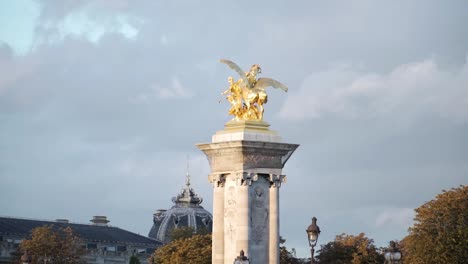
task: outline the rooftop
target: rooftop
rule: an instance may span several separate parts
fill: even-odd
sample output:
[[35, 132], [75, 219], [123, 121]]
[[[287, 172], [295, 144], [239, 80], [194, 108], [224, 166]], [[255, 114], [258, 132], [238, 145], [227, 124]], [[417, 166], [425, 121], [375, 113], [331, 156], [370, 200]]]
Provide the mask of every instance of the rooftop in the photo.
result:
[[41, 220], [7, 217], [0, 217], [0, 236], [10, 235], [28, 238], [31, 234], [32, 229], [47, 225], [53, 225], [54, 228], [61, 228], [70, 227], [77, 236], [88, 242], [94, 242], [124, 244], [129, 244], [157, 247], [161, 245], [161, 243], [153, 239], [121, 229], [117, 227], [102, 225], [88, 224], [68, 223], [62, 219], [59, 221]]

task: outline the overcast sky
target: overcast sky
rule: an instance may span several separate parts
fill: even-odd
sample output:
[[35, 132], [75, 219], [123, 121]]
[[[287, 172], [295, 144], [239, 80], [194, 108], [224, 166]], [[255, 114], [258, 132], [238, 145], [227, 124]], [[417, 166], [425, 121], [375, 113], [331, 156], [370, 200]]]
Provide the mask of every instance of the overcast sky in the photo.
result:
[[107, 215], [113, 225], [144, 235], [151, 229], [153, 211], [172, 207], [171, 199], [183, 187], [186, 170], [186, 155], [190, 155], [192, 186], [204, 199], [203, 207], [212, 211], [212, 188], [207, 180], [209, 169], [206, 157], [193, 145], [209, 142], [213, 134], [229, 120], [227, 102], [219, 104], [220, 94], [227, 86], [227, 76], [235, 74], [219, 61], [220, 57], [233, 60], [245, 69], [256, 63], [261, 65], [264, 76], [273, 77], [289, 86], [289, 93], [271, 89], [264, 117], [286, 142], [301, 144], [284, 169], [288, 181], [281, 187], [281, 235], [287, 239], [286, 246], [296, 248], [300, 258], [309, 256], [305, 230], [315, 215], [322, 231], [318, 244], [326, 243], [340, 233], [355, 234], [363, 231], [381, 247], [390, 240], [403, 238], [412, 224], [413, 210], [445, 189], [468, 183], [468, 1], [188, 1], [73, 0], [51, 1], [16, 0], [0, 2], [0, 215], [45, 219], [67, 218], [75, 222], [88, 223], [93, 215]]

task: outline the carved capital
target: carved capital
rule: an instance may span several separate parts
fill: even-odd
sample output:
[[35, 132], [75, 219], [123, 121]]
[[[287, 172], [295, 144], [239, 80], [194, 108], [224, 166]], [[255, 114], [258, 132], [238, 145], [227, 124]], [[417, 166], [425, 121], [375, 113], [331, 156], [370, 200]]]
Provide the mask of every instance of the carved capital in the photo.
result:
[[281, 187], [281, 184], [286, 181], [286, 175], [269, 174], [270, 187], [275, 187], [277, 188]]
[[258, 179], [258, 174], [254, 173], [244, 172], [240, 172], [235, 174], [235, 178], [239, 186], [249, 186], [251, 185], [253, 181], [257, 181]]
[[208, 175], [208, 181], [214, 185], [212, 186], [219, 187], [224, 187], [226, 179], [226, 175], [222, 174], [212, 174]]

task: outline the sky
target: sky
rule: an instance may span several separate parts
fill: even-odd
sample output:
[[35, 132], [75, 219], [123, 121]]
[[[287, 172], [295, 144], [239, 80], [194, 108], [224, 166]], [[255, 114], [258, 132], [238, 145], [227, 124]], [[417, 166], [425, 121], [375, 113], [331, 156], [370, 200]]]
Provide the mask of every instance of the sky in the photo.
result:
[[79, 0], [47, 1], [0, 1], [0, 215], [40, 219], [66, 218], [73, 222], [88, 223], [93, 215], [107, 215], [111, 224], [146, 236], [152, 225], [152, 215], [156, 210], [172, 207], [171, 199], [184, 186], [188, 155], [192, 186], [204, 199], [203, 206], [212, 212], [212, 188], [207, 179], [209, 168], [206, 157], [194, 144], [211, 142], [211, 136], [229, 121], [227, 102], [218, 103], [228, 85], [227, 77], [236, 74], [218, 61], [222, 58], [233, 60], [246, 70], [255, 62], [262, 67], [262, 76], [273, 77], [289, 87], [288, 93], [271, 88], [264, 118], [288, 143], [301, 144], [283, 169], [288, 181], [280, 188], [280, 232], [289, 248], [295, 248], [299, 257], [308, 257], [309, 251], [305, 230], [315, 215], [322, 231], [318, 244], [325, 244], [341, 233], [356, 235], [363, 232], [379, 246], [386, 246], [390, 240], [402, 239], [413, 222], [414, 210], [443, 190], [468, 183], [468, 4], [464, 1], [249, 1], [182, 1]]

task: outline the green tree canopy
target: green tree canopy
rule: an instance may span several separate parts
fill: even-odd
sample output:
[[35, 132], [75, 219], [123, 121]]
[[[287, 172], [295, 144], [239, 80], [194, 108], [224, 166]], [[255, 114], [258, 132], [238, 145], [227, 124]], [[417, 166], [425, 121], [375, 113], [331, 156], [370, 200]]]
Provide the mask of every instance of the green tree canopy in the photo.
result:
[[343, 234], [336, 236], [335, 240], [321, 246], [317, 256], [319, 263], [328, 264], [328, 263], [333, 264], [380, 264], [384, 262], [384, 259], [382, 255], [378, 253], [377, 248], [373, 245], [373, 240], [366, 237], [364, 233], [361, 233], [356, 236]]
[[129, 261], [129, 264], [141, 264], [140, 260], [137, 258], [139, 257], [133, 256], [132, 255]]
[[444, 191], [432, 200], [415, 209], [416, 215], [414, 219], [415, 223], [409, 230], [409, 235], [402, 240], [400, 244], [403, 255], [403, 261], [406, 263], [422, 264], [441, 263], [465, 263], [468, 259], [468, 186], [461, 186], [448, 191]]
[[33, 229], [31, 239], [22, 241], [20, 247], [22, 252], [27, 251], [32, 258], [32, 264], [41, 263], [68, 264], [73, 264], [84, 263], [81, 257], [83, 256], [84, 252], [81, 239], [74, 235], [70, 227], [55, 229], [52, 224], [49, 226], [44, 226]]

